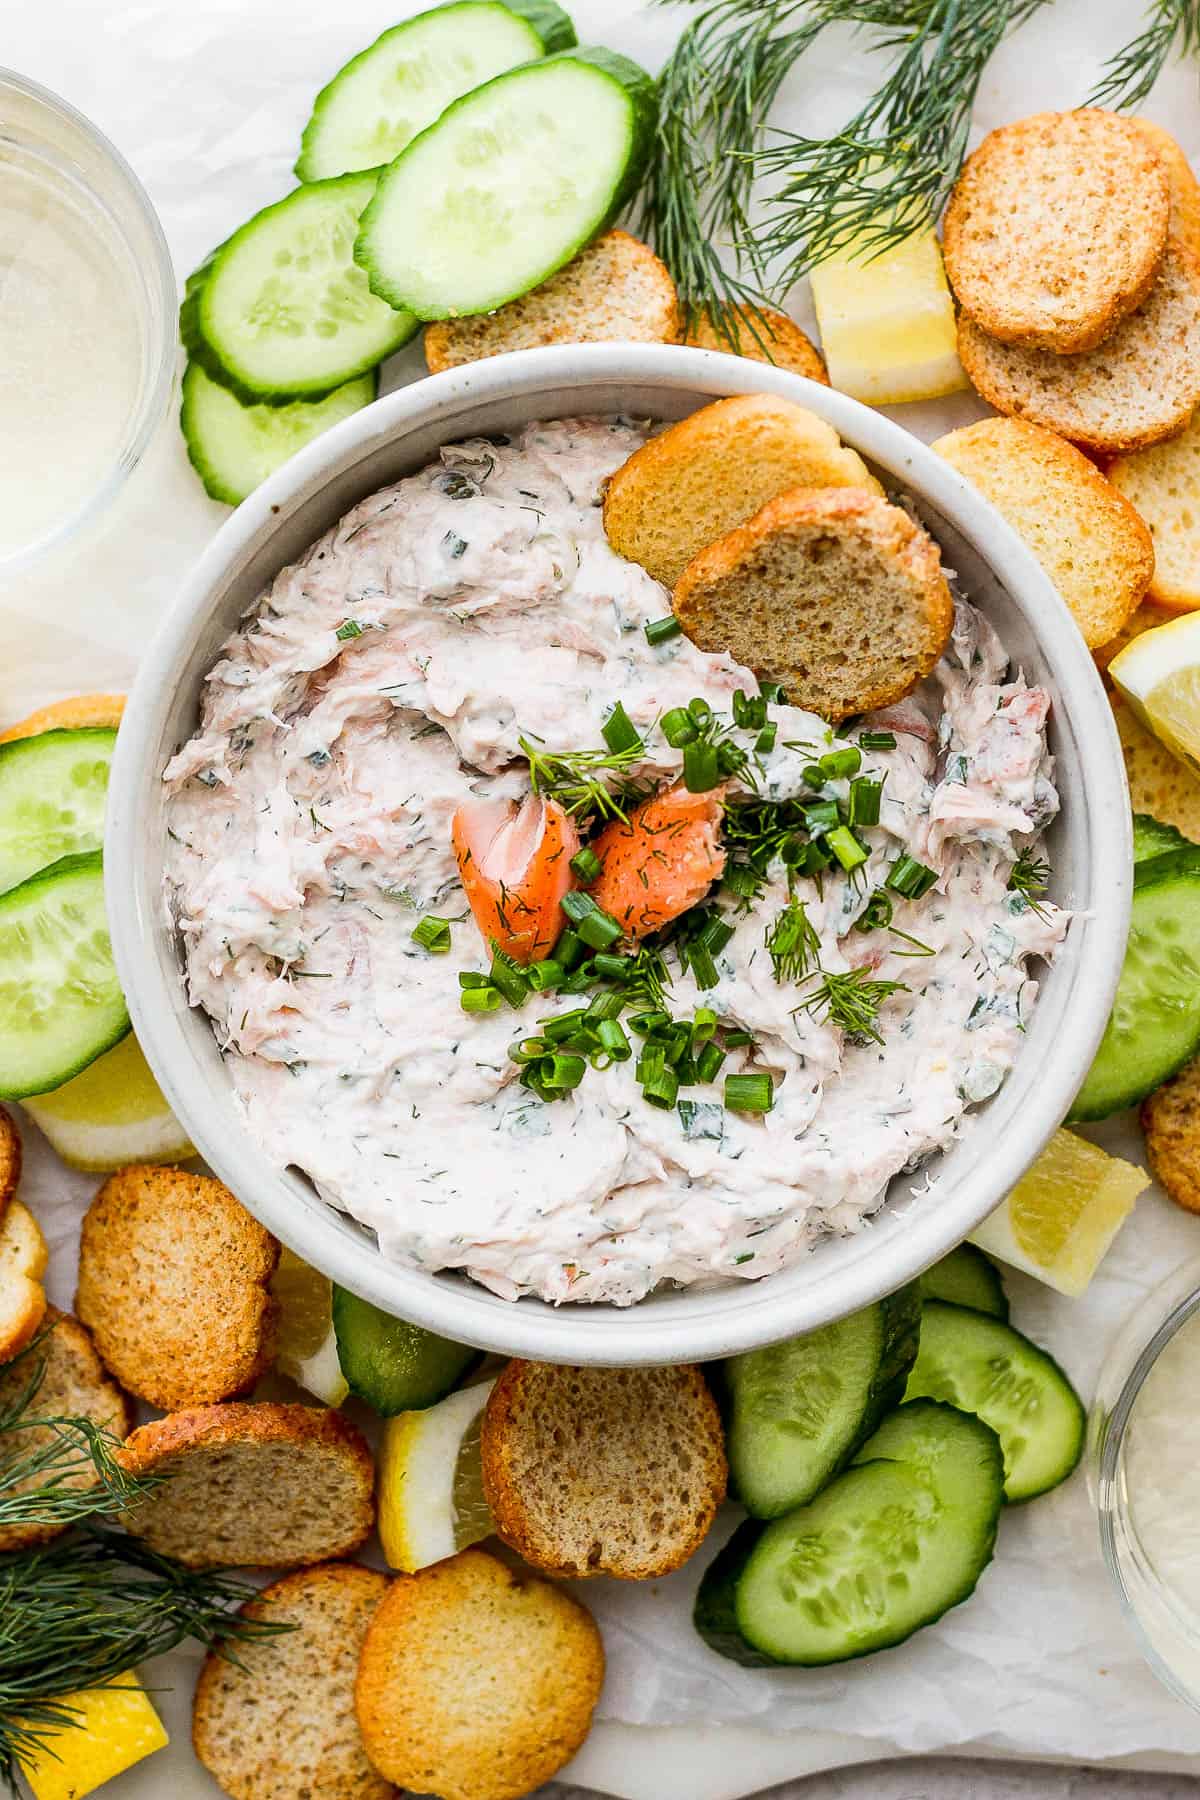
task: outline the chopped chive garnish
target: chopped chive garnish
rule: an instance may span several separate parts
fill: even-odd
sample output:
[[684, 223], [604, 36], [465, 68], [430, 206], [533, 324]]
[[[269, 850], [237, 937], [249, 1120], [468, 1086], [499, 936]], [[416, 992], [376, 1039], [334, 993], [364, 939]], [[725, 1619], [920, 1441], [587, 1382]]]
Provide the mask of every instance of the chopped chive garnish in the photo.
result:
[[603, 989], [593, 996], [586, 1011], [586, 1017], [589, 1024], [594, 1026], [603, 1021], [617, 1018], [625, 1005], [625, 995], [617, 988]]
[[524, 1004], [530, 990], [530, 984], [525, 971], [503, 952], [497, 943], [492, 940], [493, 959], [490, 971], [490, 982], [501, 994], [511, 1007], [518, 1008]]
[[592, 965], [597, 976], [603, 980], [624, 983], [629, 979], [634, 959], [601, 951], [592, 959]]
[[771, 681], [759, 681], [760, 693], [765, 701], [769, 704], [786, 704], [786, 699], [785, 691], [781, 684]]
[[425, 915], [412, 930], [411, 935], [414, 940], [432, 953], [441, 954], [449, 951], [451, 947], [451, 921], [434, 915]]
[[581, 940], [575, 932], [568, 929], [563, 932], [558, 939], [553, 952], [554, 959], [564, 970], [570, 970], [584, 957], [585, 950]]
[[337, 628], [335, 635], [338, 640], [346, 641], [355, 639], [362, 635], [365, 629], [356, 619], [348, 618]]
[[728, 1110], [751, 1113], [766, 1113], [772, 1109], [774, 1102], [772, 1076], [766, 1072], [726, 1076], [724, 1087], [724, 1103]]
[[668, 710], [660, 720], [660, 728], [668, 743], [674, 748], [682, 748], [687, 744], [694, 742], [698, 735], [697, 726], [686, 708], [679, 707]]
[[663, 1026], [671, 1024], [670, 1016], [665, 1010], [654, 1009], [632, 1015], [628, 1018], [630, 1026], [638, 1035], [648, 1037]]
[[721, 954], [734, 935], [734, 929], [725, 919], [717, 915], [709, 918], [697, 935], [695, 941], [700, 943], [714, 955]]
[[767, 723], [766, 707], [768, 702], [760, 695], [749, 697], [740, 689], [734, 693], [732, 701], [732, 717], [735, 725], [741, 728], [759, 730]]
[[573, 926], [577, 926], [585, 917], [598, 909], [596, 903], [590, 896], [570, 889], [562, 897], [560, 904], [561, 909]]
[[570, 868], [586, 886], [596, 880], [601, 872], [601, 862], [593, 849], [585, 844], [570, 860]]
[[602, 1047], [614, 1061], [626, 1061], [630, 1059], [632, 1051], [627, 1035], [617, 1019], [606, 1019], [601, 1021], [597, 1029], [597, 1037]]
[[697, 741], [684, 746], [683, 773], [685, 788], [694, 793], [709, 791], [719, 785], [720, 773], [717, 747], [707, 742]]
[[900, 856], [892, 866], [886, 880], [886, 886], [910, 899], [918, 899], [928, 892], [937, 882], [937, 872], [906, 853]]
[[804, 815], [810, 831], [813, 835], [823, 834], [836, 828], [840, 822], [840, 816], [836, 800], [827, 800], [810, 803], [804, 807]]
[[679, 1079], [674, 1069], [667, 1065], [644, 1076], [642, 1080], [642, 1090], [645, 1100], [656, 1107], [665, 1110], [674, 1108], [679, 1092]]
[[779, 856], [785, 867], [792, 870], [799, 869], [804, 862], [808, 845], [798, 834], [793, 834], [780, 845]]
[[885, 928], [890, 925], [893, 915], [893, 904], [887, 894], [881, 890], [876, 890], [873, 894], [855, 922], [855, 929], [861, 932]]
[[740, 898], [750, 900], [756, 897], [762, 885], [762, 879], [755, 870], [745, 865], [727, 865], [723, 880], [724, 886]]
[[694, 1051], [712, 1038], [715, 1033], [718, 1023], [717, 1014], [710, 1008], [702, 1007], [697, 1009], [691, 1024], [691, 1043]]
[[804, 848], [802, 859], [797, 865], [798, 873], [809, 876], [814, 876], [829, 868], [833, 860], [832, 854], [822, 843], [810, 842]]
[[826, 779], [830, 780], [855, 776], [861, 767], [862, 759], [861, 751], [852, 745], [823, 755], [820, 759], [820, 767]]
[[724, 1041], [727, 1048], [738, 1048], [752, 1045], [754, 1040], [751, 1032], [741, 1028], [728, 1029], [724, 1034]]
[[558, 992], [565, 994], [579, 994], [587, 991], [594, 979], [589, 964], [584, 963], [578, 966], [567, 974], [559, 985]]
[[579, 934], [584, 943], [594, 949], [604, 949], [619, 939], [622, 934], [622, 929], [618, 922], [607, 913], [598, 907], [578, 923]]
[[718, 985], [720, 977], [711, 950], [703, 943], [696, 941], [688, 946], [687, 951], [688, 964], [698, 987], [703, 990], [708, 990]]
[[547, 1042], [552, 1044], [560, 1043], [584, 1026], [587, 1019], [587, 1011], [584, 1007], [551, 1016], [538, 1021]]
[[490, 1013], [498, 1010], [502, 1003], [502, 996], [500, 990], [488, 982], [483, 985], [466, 988], [460, 993], [460, 1004], [463, 1011], [469, 1013]]
[[847, 826], [840, 826], [827, 834], [826, 841], [844, 870], [849, 872], [858, 867], [868, 859], [868, 851]]
[[696, 1059], [696, 1081], [715, 1081], [725, 1060], [725, 1053], [719, 1044], [706, 1044]]
[[891, 731], [881, 731], [873, 732], [865, 731], [859, 734], [858, 743], [865, 750], [873, 750], [878, 751], [895, 749], [897, 739]]
[[551, 991], [560, 984], [566, 972], [561, 962], [555, 957], [530, 965], [525, 972], [527, 981], [532, 990], [539, 993]]
[[879, 823], [882, 782], [871, 778], [861, 777], [852, 781], [849, 794], [849, 821], [852, 826], [871, 826]]
[[617, 753], [639, 752], [642, 747], [642, 739], [626, 712], [621, 701], [617, 702], [601, 725], [601, 734], [610, 751]]
[[775, 747], [778, 727], [776, 721], [768, 721], [761, 729], [755, 741], [755, 751], [760, 754], [769, 754]]
[[711, 704], [701, 696], [693, 698], [689, 703], [687, 710], [695, 723], [701, 726], [711, 715], [713, 710]]
[[543, 1037], [532, 1037], [516, 1041], [509, 1046], [508, 1055], [510, 1060], [522, 1066], [536, 1062], [547, 1053], [547, 1040]]
[[568, 1091], [578, 1086], [586, 1071], [586, 1064], [583, 1058], [577, 1055], [556, 1053], [545, 1058], [539, 1069], [539, 1076], [544, 1086], [553, 1090]]
[[458, 976], [460, 989], [464, 990], [483, 988], [490, 985], [488, 975], [478, 971], [461, 971]]
[[802, 768], [802, 777], [806, 785], [813, 788], [818, 788], [824, 785], [825, 777], [823, 772], [818, 764], [808, 764]]
[[647, 622], [644, 628], [645, 637], [651, 646], [655, 647], [672, 639], [681, 633], [682, 628], [677, 618], [673, 616], [667, 616], [654, 621]]

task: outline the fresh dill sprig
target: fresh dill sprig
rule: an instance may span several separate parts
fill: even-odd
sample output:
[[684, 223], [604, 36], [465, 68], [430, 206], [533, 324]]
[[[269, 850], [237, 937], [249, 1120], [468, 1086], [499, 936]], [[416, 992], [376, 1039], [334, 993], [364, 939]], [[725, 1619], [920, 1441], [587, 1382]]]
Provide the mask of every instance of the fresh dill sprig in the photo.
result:
[[16, 1794], [19, 1767], [37, 1756], [47, 1737], [79, 1722], [68, 1698], [83, 1688], [118, 1683], [131, 1668], [192, 1638], [207, 1646], [247, 1643], [291, 1628], [244, 1617], [233, 1609], [255, 1596], [252, 1585], [219, 1571], [193, 1571], [155, 1553], [134, 1538], [95, 1527], [37, 1551], [0, 1560], [0, 1779]]
[[894, 993], [909, 991], [903, 983], [871, 977], [865, 968], [855, 967], [843, 972], [820, 971], [820, 980], [795, 1010], [822, 1016], [826, 1022], [837, 1025], [851, 1038], [882, 1043], [883, 1039], [877, 1025], [878, 1013], [883, 1002]]
[[1151, 0], [1142, 31], [1105, 63], [1099, 82], [1089, 97], [1087, 105], [1117, 109], [1138, 107], [1148, 96], [1172, 53], [1189, 54], [1200, 50], [1200, 0]]
[[835, 136], [820, 139], [783, 131], [751, 153], [755, 173], [778, 184], [765, 198], [765, 221], [756, 234], [752, 260], [757, 268], [771, 264], [776, 291], [786, 290], [819, 262], [850, 253], [869, 261], [937, 219], [964, 159], [975, 97], [986, 66], [1002, 39], [1049, 0], [828, 0], [822, 10], [879, 33], [871, 47], [892, 58], [892, 65], [874, 95]]
[[766, 932], [765, 939], [776, 982], [797, 981], [810, 974], [817, 965], [820, 951], [820, 938], [808, 915], [804, 902], [793, 896]]
[[[756, 318], [762, 283], [745, 275], [755, 262], [749, 214], [754, 174], [749, 155], [761, 146], [770, 108], [787, 73], [824, 27], [823, 8], [804, 0], [710, 0], [684, 30], [659, 76], [659, 121], [643, 197], [642, 225], [670, 269], [690, 322], [705, 311], [720, 339], [738, 349], [738, 306], [749, 306], [748, 329], [759, 340]], [[722, 247], [734, 258], [733, 270], [721, 260]]]
[[1045, 910], [1039, 903], [1041, 897], [1046, 893], [1050, 874], [1050, 867], [1047, 861], [1036, 856], [1032, 850], [1026, 849], [1020, 852], [1009, 874], [1007, 885], [1008, 890], [1022, 895], [1032, 910], [1040, 917], [1045, 917]]
[[35, 1404], [45, 1376], [46, 1358], [37, 1354], [44, 1337], [36, 1339], [20, 1358], [28, 1364], [28, 1379], [8, 1400], [0, 1401], [0, 1529], [42, 1527], [61, 1529], [91, 1516], [116, 1513], [151, 1491], [157, 1480], [131, 1477], [115, 1459], [119, 1439], [87, 1417], [44, 1415]]
[[644, 739], [618, 750], [550, 752], [522, 735], [517, 742], [529, 762], [530, 782], [534, 793], [556, 799], [570, 815], [594, 813], [628, 822], [626, 808], [651, 792], [648, 786], [625, 779], [610, 787], [604, 776], [621, 776], [645, 757]]

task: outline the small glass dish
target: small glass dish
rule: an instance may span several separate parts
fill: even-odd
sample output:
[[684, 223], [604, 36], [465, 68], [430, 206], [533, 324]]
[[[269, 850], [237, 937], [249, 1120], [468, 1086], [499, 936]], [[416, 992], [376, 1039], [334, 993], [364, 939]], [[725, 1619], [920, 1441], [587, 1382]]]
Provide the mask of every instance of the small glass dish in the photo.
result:
[[7, 69], [0, 68], [0, 454], [0, 581], [68, 539], [101, 513], [136, 467], [165, 411], [173, 387], [176, 347], [176, 283], [166, 240], [147, 194], [119, 152], [84, 116], [49, 91]]
[[1199, 1258], [1179, 1268], [1134, 1310], [1111, 1348], [1101, 1373], [1089, 1421], [1088, 1477], [1099, 1518], [1101, 1544], [1106, 1564], [1150, 1666], [1175, 1696], [1200, 1710], [1200, 1506], [1197, 1502], [1197, 1481], [1200, 1476], [1200, 1262]]

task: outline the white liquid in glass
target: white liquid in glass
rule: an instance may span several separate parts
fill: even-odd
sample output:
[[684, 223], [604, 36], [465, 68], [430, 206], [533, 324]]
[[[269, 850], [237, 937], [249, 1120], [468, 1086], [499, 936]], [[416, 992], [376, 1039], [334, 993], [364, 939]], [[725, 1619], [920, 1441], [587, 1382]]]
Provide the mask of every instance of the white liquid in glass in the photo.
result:
[[57, 168], [18, 151], [13, 158], [0, 154], [0, 560], [41, 540], [80, 509], [114, 469], [140, 395], [142, 356], [134, 273], [115, 228], [98, 203]]
[[1200, 1508], [1197, 1504], [1197, 1485], [1200, 1480], [1200, 1313], [1182, 1325], [1159, 1356], [1137, 1396], [1127, 1425], [1122, 1458], [1125, 1505], [1130, 1532], [1161, 1588], [1159, 1596], [1138, 1593], [1141, 1622], [1170, 1666], [1193, 1690], [1200, 1679]]

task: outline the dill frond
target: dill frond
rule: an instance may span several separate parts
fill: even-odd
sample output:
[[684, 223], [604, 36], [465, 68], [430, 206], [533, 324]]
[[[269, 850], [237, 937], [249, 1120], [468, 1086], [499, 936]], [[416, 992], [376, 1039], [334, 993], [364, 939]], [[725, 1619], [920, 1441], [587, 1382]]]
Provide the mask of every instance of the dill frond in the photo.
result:
[[853, 254], [870, 261], [937, 218], [963, 162], [975, 97], [986, 66], [1002, 39], [1049, 0], [831, 0], [822, 10], [877, 33], [871, 48], [891, 57], [893, 64], [873, 96], [836, 136], [821, 140], [783, 131], [751, 154], [755, 173], [778, 184], [765, 198], [765, 221], [756, 238], [756, 264], [773, 263], [775, 288], [785, 291], [813, 267], [834, 256]]
[[1045, 910], [1038, 902], [1047, 891], [1050, 873], [1049, 863], [1028, 848], [1020, 852], [1010, 872], [1007, 883], [1008, 890], [1022, 895], [1033, 911], [1041, 917], [1045, 917]]
[[1200, 50], [1200, 0], [1151, 0], [1143, 30], [1104, 64], [1100, 80], [1087, 101], [1087, 105], [1117, 109], [1138, 107], [1148, 96], [1172, 53], [1189, 54]]
[[[628, 823], [626, 808], [646, 796], [652, 788], [628, 779], [626, 772], [645, 757], [645, 743], [639, 736], [637, 743], [620, 750], [549, 752], [522, 735], [517, 742], [529, 762], [530, 782], [534, 793], [555, 799], [572, 815], [591, 813]], [[605, 777], [627, 777], [612, 784]]]
[[819, 959], [820, 939], [808, 916], [804, 902], [793, 897], [765, 933], [765, 942], [771, 960], [776, 983], [801, 980], [813, 971]]
[[822, 970], [817, 984], [795, 1010], [824, 1018], [826, 1022], [836, 1025], [852, 1038], [878, 1043], [884, 1042], [877, 1024], [879, 1011], [884, 1001], [894, 993], [909, 991], [904, 983], [871, 977], [865, 968], [856, 967], [843, 972], [832, 973]]

